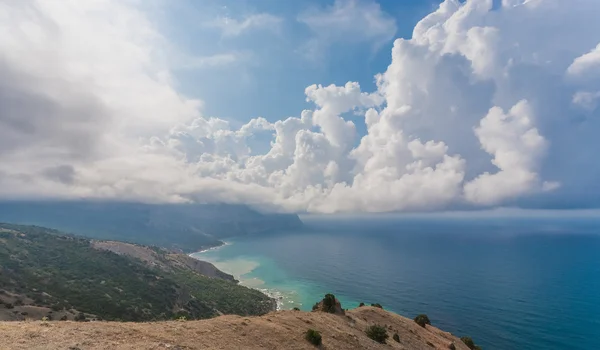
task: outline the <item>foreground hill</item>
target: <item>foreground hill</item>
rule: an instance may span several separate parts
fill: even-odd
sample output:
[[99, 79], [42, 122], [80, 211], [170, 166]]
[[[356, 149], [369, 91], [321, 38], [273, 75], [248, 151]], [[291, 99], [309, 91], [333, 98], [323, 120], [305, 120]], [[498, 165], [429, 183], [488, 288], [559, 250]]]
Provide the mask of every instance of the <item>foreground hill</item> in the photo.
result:
[[258, 315], [274, 310], [275, 301], [258, 291], [238, 285], [233, 277], [218, 270], [210, 263], [197, 261], [185, 255], [172, 253], [164, 249], [145, 247], [119, 242], [93, 241], [85, 238], [63, 234], [57, 231], [40, 227], [0, 224], [0, 320], [40, 319], [44, 317], [51, 319], [101, 318], [107, 320], [136, 321], [165, 320], [183, 316], [190, 319], [208, 318], [223, 314]]
[[[316, 349], [305, 338], [305, 334], [308, 329], [318, 330], [322, 337], [322, 349], [446, 349], [470, 350], [467, 346], [456, 337], [431, 326], [421, 327], [412, 320], [375, 307], [360, 307], [340, 315], [321, 312], [279, 311], [258, 317], [223, 316], [208, 320], [179, 322], [175, 321], [147, 323], [91, 322], [86, 323], [66, 322], [0, 322], [0, 344], [5, 344], [6, 349], [270, 349]], [[373, 324], [385, 326], [389, 335], [385, 345], [368, 338], [364, 329]], [[398, 341], [393, 339], [393, 334], [398, 334]]]
[[220, 245], [225, 238], [267, 231], [295, 229], [302, 227], [302, 223], [296, 214], [282, 214], [262, 213], [242, 205], [214, 204], [150, 204], [119, 202], [81, 201], [0, 201], [0, 222], [7, 222], [48, 227], [97, 239], [124, 241], [139, 244], [179, 249], [185, 252], [192, 252]]

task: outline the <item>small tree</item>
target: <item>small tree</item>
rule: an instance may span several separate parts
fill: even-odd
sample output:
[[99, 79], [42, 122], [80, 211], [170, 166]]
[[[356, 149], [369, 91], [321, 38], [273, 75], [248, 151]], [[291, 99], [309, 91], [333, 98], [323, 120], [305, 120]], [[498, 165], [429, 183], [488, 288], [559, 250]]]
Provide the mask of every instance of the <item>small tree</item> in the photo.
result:
[[319, 332], [313, 329], [308, 329], [305, 334], [305, 339], [315, 346], [320, 346], [322, 343], [322, 337]]
[[400, 342], [400, 339], [398, 334], [396, 332], [393, 336], [393, 340], [397, 342]]
[[385, 327], [378, 325], [373, 325], [369, 327], [368, 327], [365, 332], [368, 337], [373, 340], [380, 343], [385, 344], [388, 337], [387, 331]]
[[414, 321], [422, 327], [425, 327], [425, 325], [431, 325], [431, 323], [427, 315], [423, 314], [419, 314], [421, 315], [416, 316], [414, 320]]
[[6, 303], [5, 306], [6, 309], [13, 309], [14, 307], [12, 303]]
[[329, 293], [327, 294], [326, 294], [323, 300], [323, 308], [325, 312], [331, 313], [335, 313], [336, 300], [334, 295]]
[[363, 302], [362, 301], [359, 305], [359, 307], [361, 307], [365, 306], [365, 303]]
[[80, 312], [75, 316], [74, 320], [80, 322], [82, 322], [86, 320], [86, 317], [84, 313]]
[[382, 305], [378, 303], [371, 304], [372, 307], [376, 307], [382, 309], [383, 309]]
[[297, 307], [294, 307], [293, 310], [295, 311], [299, 311], [301, 310]]
[[464, 336], [460, 338], [461, 340], [469, 349], [474, 350], [481, 350], [481, 347], [477, 346], [474, 342], [471, 337], [465, 336]]

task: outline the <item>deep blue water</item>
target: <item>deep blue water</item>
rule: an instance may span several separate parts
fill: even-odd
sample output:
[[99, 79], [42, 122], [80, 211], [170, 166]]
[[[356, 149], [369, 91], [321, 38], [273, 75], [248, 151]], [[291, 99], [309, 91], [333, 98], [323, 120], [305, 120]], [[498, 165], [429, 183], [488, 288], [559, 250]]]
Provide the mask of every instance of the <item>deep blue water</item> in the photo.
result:
[[409, 317], [426, 312], [434, 325], [460, 336], [469, 335], [485, 349], [600, 349], [600, 219], [581, 218], [511, 219], [419, 219], [376, 218], [378, 219], [332, 220], [304, 219], [307, 228], [300, 232], [280, 232], [237, 239], [230, 245], [200, 255], [225, 269], [238, 269], [249, 284], [268, 290], [280, 290], [286, 298], [286, 306], [298, 305], [307, 310], [327, 292], [332, 292], [340, 298], [344, 307], [355, 307], [359, 302], [380, 303], [387, 309]]

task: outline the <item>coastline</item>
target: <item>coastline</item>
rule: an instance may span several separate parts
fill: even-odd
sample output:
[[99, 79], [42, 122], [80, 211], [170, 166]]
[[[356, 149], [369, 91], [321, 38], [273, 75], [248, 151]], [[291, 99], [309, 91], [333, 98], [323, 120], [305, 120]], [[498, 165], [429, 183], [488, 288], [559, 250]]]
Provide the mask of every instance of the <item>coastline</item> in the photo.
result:
[[198, 254], [218, 249], [224, 246], [232, 244], [230, 242], [220, 241], [219, 240], [219, 244], [213, 246], [209, 246], [208, 248], [201, 249], [201, 250], [188, 253], [188, 256], [193, 257], [193, 254]]
[[[212, 263], [218, 269], [223, 272], [233, 275], [240, 285], [257, 290], [271, 298], [275, 301], [275, 311], [291, 309], [296, 306], [302, 305], [290, 296], [299, 294], [294, 290], [287, 291], [274, 287], [270, 286], [262, 279], [251, 275], [257, 267], [261, 266], [261, 262], [240, 257], [229, 259], [223, 259], [217, 255], [213, 256], [207, 256], [203, 254], [215, 254], [219, 249], [233, 245], [234, 242], [227, 242], [223, 241], [221, 245], [212, 247], [188, 254], [191, 258]], [[287, 303], [291, 304], [286, 307]]]

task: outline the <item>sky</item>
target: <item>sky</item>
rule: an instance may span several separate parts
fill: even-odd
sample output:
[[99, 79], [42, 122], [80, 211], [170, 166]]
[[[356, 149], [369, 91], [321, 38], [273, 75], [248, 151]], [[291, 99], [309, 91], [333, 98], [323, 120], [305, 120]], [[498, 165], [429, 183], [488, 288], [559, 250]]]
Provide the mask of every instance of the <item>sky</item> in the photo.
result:
[[332, 213], [427, 212], [498, 208], [575, 209], [600, 207], [600, 138], [600, 15], [598, 0], [403, 0], [319, 0], [293, 1], [263, 0], [0, 0], [0, 199], [103, 199], [166, 203], [240, 203], [274, 211], [327, 214]]

